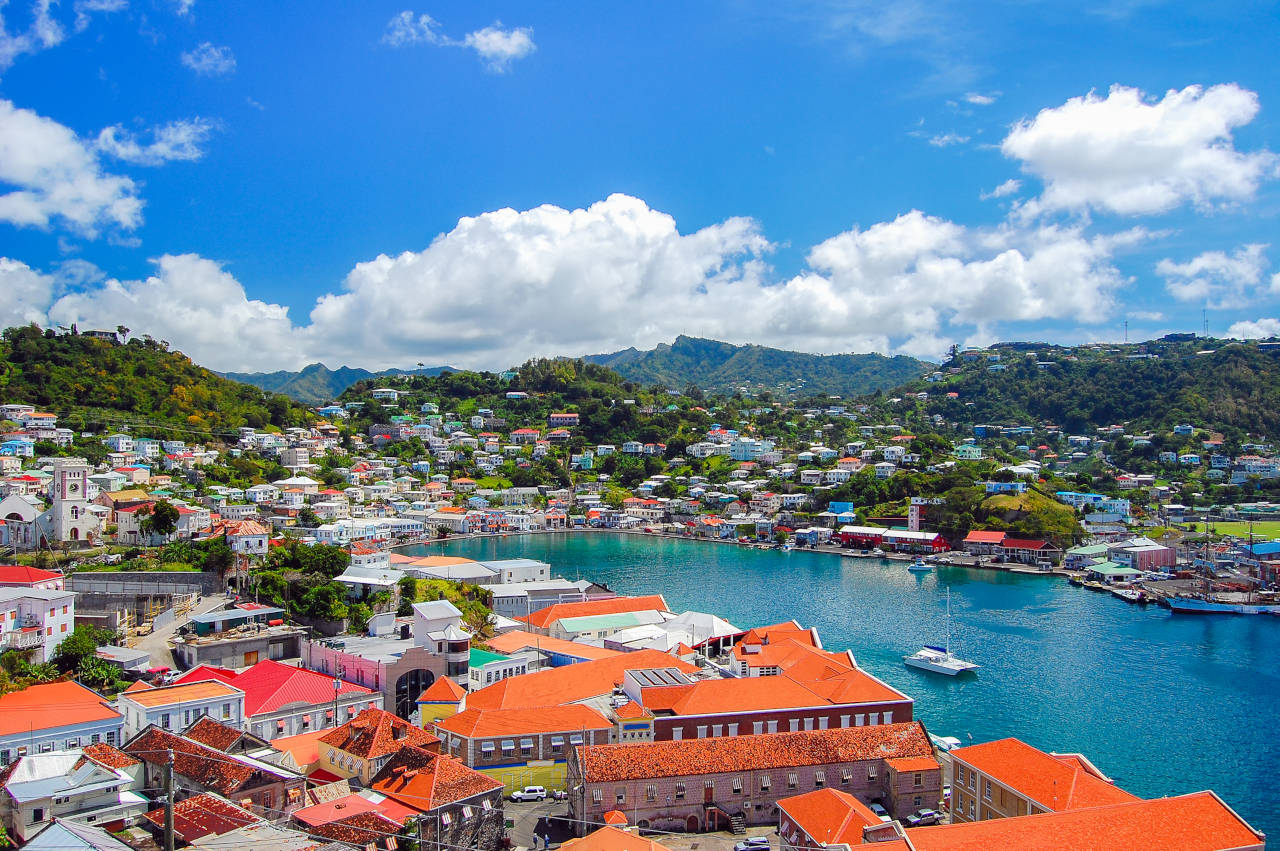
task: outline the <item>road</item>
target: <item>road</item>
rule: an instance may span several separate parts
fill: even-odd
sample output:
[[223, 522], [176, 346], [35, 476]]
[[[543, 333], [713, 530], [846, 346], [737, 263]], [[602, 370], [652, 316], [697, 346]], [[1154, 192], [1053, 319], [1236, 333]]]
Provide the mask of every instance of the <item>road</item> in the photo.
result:
[[207, 613], [223, 607], [229, 601], [224, 595], [218, 594], [200, 598], [193, 609], [185, 615], [179, 617], [165, 627], [141, 638], [133, 645], [137, 649], [147, 651], [150, 655], [150, 666], [176, 668], [172, 653], [168, 645], [168, 639], [174, 635], [178, 627], [185, 623], [191, 615]]

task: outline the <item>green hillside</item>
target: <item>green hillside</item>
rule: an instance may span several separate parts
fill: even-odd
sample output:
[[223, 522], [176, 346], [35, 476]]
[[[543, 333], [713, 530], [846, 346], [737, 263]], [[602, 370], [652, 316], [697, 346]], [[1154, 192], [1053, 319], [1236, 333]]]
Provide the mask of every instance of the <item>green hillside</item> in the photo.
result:
[[1070, 433], [1084, 433], [1098, 427], [1128, 423], [1129, 431], [1170, 428], [1180, 422], [1223, 433], [1227, 439], [1242, 440], [1248, 435], [1280, 435], [1280, 352], [1253, 342], [1201, 339], [1068, 348], [1038, 344], [999, 344], [988, 350], [1000, 356], [998, 362], [983, 356], [959, 356], [942, 366], [942, 381], [915, 381], [892, 391], [896, 397], [909, 392], [928, 392], [928, 399], [920, 405], [924, 414], [937, 414], [960, 425], [1055, 423]]
[[609, 354], [587, 356], [584, 360], [610, 367], [629, 380], [678, 388], [693, 384], [707, 391], [731, 394], [743, 387], [756, 392], [766, 391], [776, 395], [803, 395], [824, 394], [854, 396], [892, 387], [932, 371], [934, 365], [905, 356], [888, 357], [877, 354], [816, 355], [752, 345], [742, 346], [680, 335], [671, 345], [661, 344], [648, 352], [632, 348]]
[[175, 432], [231, 436], [239, 426], [284, 427], [306, 423], [312, 414], [285, 397], [222, 378], [160, 342], [135, 337], [125, 344], [80, 335], [56, 333], [29, 326], [6, 329], [0, 337], [0, 399], [7, 403], [27, 403], [58, 414], [63, 423], [80, 430], [92, 424], [173, 426]]
[[382, 376], [408, 374], [432, 376], [448, 371], [457, 371], [448, 366], [424, 368], [411, 371], [389, 370], [378, 372], [344, 366], [332, 371], [321, 363], [313, 363], [296, 372], [280, 371], [268, 373], [223, 373], [224, 377], [258, 387], [269, 392], [280, 393], [305, 404], [318, 405], [334, 400], [346, 389], [357, 382]]

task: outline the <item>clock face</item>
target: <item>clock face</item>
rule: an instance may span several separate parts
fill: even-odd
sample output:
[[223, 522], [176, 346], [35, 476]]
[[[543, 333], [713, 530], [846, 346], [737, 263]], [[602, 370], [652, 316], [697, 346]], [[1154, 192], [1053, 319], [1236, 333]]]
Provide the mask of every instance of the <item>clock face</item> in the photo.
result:
[[79, 489], [79, 485], [75, 483], [71, 483], [68, 489], [70, 493], [76, 493]]

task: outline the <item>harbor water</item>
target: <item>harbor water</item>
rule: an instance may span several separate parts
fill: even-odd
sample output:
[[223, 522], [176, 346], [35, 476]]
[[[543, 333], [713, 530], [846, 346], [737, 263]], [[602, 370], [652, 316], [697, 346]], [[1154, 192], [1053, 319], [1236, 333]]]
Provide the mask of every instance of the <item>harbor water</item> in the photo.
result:
[[[480, 559], [528, 557], [549, 562], [559, 576], [594, 580], [624, 594], [662, 593], [671, 609], [713, 612], [742, 628], [792, 619], [818, 628], [827, 650], [851, 649], [860, 665], [915, 699], [915, 714], [933, 733], [978, 742], [1012, 735], [1046, 751], [1083, 752], [1122, 787], [1145, 798], [1213, 789], [1256, 828], [1274, 836], [1280, 829], [1274, 787], [1280, 750], [1280, 618], [1269, 616], [1176, 616], [1159, 606], [1135, 607], [1113, 597], [1069, 586], [1064, 579], [944, 566], [924, 574], [908, 572], [906, 563], [800, 551], [782, 552], [658, 537], [587, 533], [472, 539], [406, 550], [414, 554], [445, 554]], [[954, 679], [905, 667], [902, 656], [945, 639], [945, 589], [951, 588], [953, 650], [982, 666], [980, 673]]]

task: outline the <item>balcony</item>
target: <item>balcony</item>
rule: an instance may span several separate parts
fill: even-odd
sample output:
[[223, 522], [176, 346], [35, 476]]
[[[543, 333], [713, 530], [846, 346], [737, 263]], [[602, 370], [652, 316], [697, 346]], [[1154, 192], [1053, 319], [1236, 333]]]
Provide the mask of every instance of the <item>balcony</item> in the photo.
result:
[[28, 630], [14, 630], [5, 634], [2, 641], [4, 649], [27, 650], [43, 646], [44, 639], [43, 629], [33, 628]]

